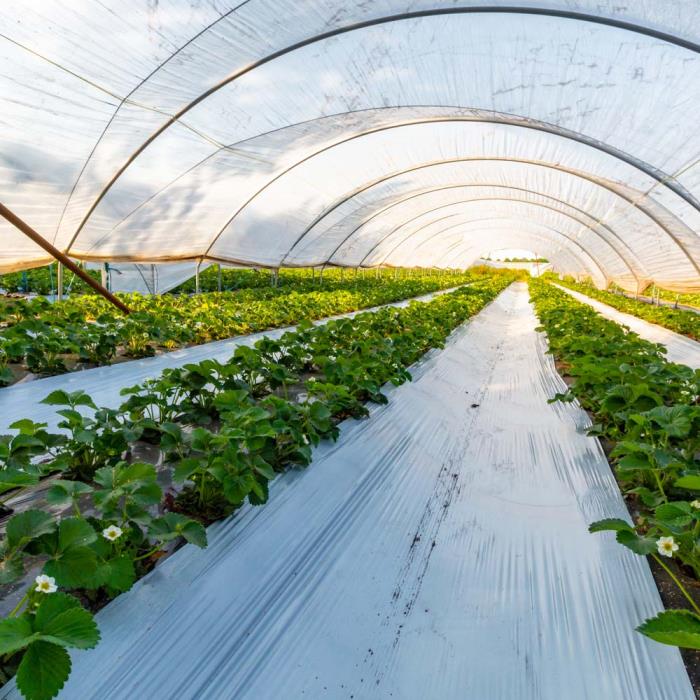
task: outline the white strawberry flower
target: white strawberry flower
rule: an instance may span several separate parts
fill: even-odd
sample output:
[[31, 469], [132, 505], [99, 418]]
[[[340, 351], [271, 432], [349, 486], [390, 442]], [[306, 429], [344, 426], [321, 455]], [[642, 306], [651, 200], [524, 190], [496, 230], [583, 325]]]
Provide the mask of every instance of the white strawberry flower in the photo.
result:
[[114, 541], [118, 539], [123, 533], [122, 529], [115, 525], [111, 525], [101, 531], [104, 538], [110, 541]]
[[666, 537], [661, 537], [656, 541], [658, 553], [663, 556], [668, 557], [672, 557], [675, 552], [679, 549], [679, 545], [677, 544], [672, 536]]
[[700, 500], [696, 499], [697, 500], [693, 500], [690, 504], [694, 509], [700, 509]]
[[35, 581], [36, 584], [35, 591], [47, 594], [53, 593], [57, 591], [57, 586], [54, 578], [43, 574], [36, 576]]

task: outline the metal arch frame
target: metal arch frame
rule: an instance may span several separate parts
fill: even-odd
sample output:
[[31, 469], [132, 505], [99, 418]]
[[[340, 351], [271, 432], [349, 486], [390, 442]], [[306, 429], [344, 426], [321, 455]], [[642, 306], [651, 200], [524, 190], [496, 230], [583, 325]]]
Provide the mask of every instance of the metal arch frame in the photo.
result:
[[[436, 267], [440, 267], [444, 265], [444, 261], [446, 257], [452, 254], [455, 249], [460, 252], [467, 244], [465, 241], [459, 242], [459, 241], [450, 246], [435, 264]], [[573, 259], [581, 264], [583, 270], [587, 271], [591, 275], [593, 275], [595, 268], [590, 266], [580, 257], [570, 250], [565, 250], [566, 254], [571, 256]], [[547, 239], [537, 234], [532, 234], [534, 239], [538, 239], [544, 242]], [[605, 276], [603, 276], [604, 283], [607, 284], [610, 280]]]
[[[528, 219], [529, 223], [554, 231], [570, 243], [574, 245], [581, 250], [583, 254], [589, 257], [602, 274], [605, 279], [611, 278], [606, 268], [596, 256], [571, 237], [566, 234], [543, 223], [533, 219]], [[381, 265], [387, 264], [387, 260], [399, 247], [419, 234], [426, 229], [435, 224], [450, 218], [461, 215], [457, 213], [427, 223], [414, 231], [407, 236], [395, 246], [392, 249], [388, 254], [384, 256], [380, 264]], [[426, 239], [419, 242], [415, 249], [416, 250], [425, 245], [445, 231], [454, 227], [450, 226], [445, 229], [440, 229], [430, 235]], [[460, 226], [464, 224], [468, 224], [472, 221], [510, 220], [514, 217], [487, 217], [463, 221], [455, 226]], [[633, 277], [638, 281], [636, 274], [628, 267]], [[485, 200], [470, 200], [476, 202]], [[505, 201], [516, 201], [514, 200], [502, 200]]]
[[[344, 238], [329, 257], [329, 262], [342, 246], [356, 233], [371, 221], [390, 209], [407, 201], [437, 192], [453, 189], [484, 187], [491, 187], [499, 189], [508, 189], [530, 194], [552, 200], [570, 208], [589, 218], [594, 219], [596, 224], [610, 233], [634, 258], [637, 265], [647, 275], [646, 271], [634, 252], [624, 240], [611, 227], [575, 205], [567, 201], [539, 191], [515, 186], [496, 183], [468, 183], [443, 186], [421, 191], [391, 203], [363, 221]], [[404, 225], [433, 209], [427, 210], [413, 218], [405, 221], [376, 242], [360, 262], [359, 266], [391, 235]], [[611, 246], [632, 271], [633, 267], [627, 259], [606, 239], [606, 243]], [[590, 225], [584, 224], [589, 228], [594, 231]], [[512, 200], [516, 201], [528, 201], [526, 200]]]
[[[637, 274], [627, 260], [598, 232], [587, 224], [576, 217], [546, 204], [535, 202], [530, 202], [524, 199], [513, 199], [502, 197], [482, 197], [469, 200], [459, 201], [444, 205], [425, 211], [409, 220], [402, 222], [393, 232], [399, 231], [402, 227], [423, 216], [439, 210], [460, 205], [490, 201], [507, 202], [539, 207], [550, 210], [575, 222], [590, 231], [605, 243], [617, 258], [619, 258], [635, 279], [639, 281]], [[411, 238], [410, 234], [394, 245], [388, 253], [384, 255], [379, 265], [383, 265], [398, 247]], [[601, 268], [603, 267], [599, 260], [589, 252], [591, 256]], [[426, 224], [426, 227], [432, 224], [449, 217], [444, 217]], [[453, 214], [449, 216], [457, 216], [460, 214]], [[568, 238], [570, 237], [562, 232]]]
[[[607, 281], [610, 278], [594, 257], [582, 246], [569, 238], [559, 231], [553, 228], [539, 222], [530, 221], [529, 224], [551, 232], [564, 238], [568, 241], [573, 242], [579, 249], [581, 254], [577, 255], [572, 251], [567, 249], [569, 253], [581, 261], [589, 259], [598, 270], [603, 279]], [[444, 228], [434, 234], [436, 235], [443, 234], [447, 231], [467, 225], [487, 221], [509, 221], [514, 220], [509, 217], [488, 217], [481, 219], [474, 219], [461, 222]], [[422, 246], [436, 236], [431, 236], [431, 238], [421, 242], [418, 247]], [[453, 248], [448, 248], [445, 255], [449, 254]], [[541, 236], [543, 241], [547, 240], [546, 236]], [[583, 265], [590, 270], [589, 265]], [[439, 260], [443, 260], [444, 254]], [[420, 233], [420, 229], [415, 233]]]
[[[630, 22], [585, 13], [534, 7], [506, 6], [483, 6], [440, 8], [400, 13], [358, 22], [317, 34], [273, 52], [239, 69], [203, 92], [174, 114], [148, 137], [127, 159], [105, 185], [80, 222], [67, 247], [68, 251], [92, 214], [106, 194], [131, 164], [151, 143], [188, 112], [208, 97], [227, 85], [250, 72], [282, 56], [310, 45], [347, 33], [388, 23], [422, 18], [463, 14], [516, 14], [551, 17], [574, 20], [607, 26], [648, 36], [700, 54], [700, 44], [657, 30]], [[700, 212], [700, 204], [691, 196], [676, 185], [664, 179], [663, 184], [684, 199]], [[610, 147], [599, 143], [598, 148], [604, 150]]]
[[[436, 123], [474, 123], [497, 124], [528, 129], [584, 144], [609, 155], [652, 178], [661, 184], [668, 184], [668, 176], [657, 174], [646, 164], [638, 162], [626, 154], [610, 149], [603, 148], [598, 144], [572, 132], [563, 133], [554, 127], [543, 123], [530, 123], [514, 119], [509, 120], [505, 117], [500, 119], [480, 116], [420, 118], [382, 126], [356, 133], [332, 143], [308, 154], [283, 170], [269, 180], [236, 209], [215, 235], [202, 255], [207, 256], [226, 230], [243, 211], [250, 204], [268, 188], [297, 167], [328, 151], [354, 140], [378, 133], [411, 126]], [[281, 261], [281, 265], [290, 253], [316, 223], [316, 222], [296, 239]], [[690, 257], [684, 247], [667, 228], [655, 221], [681, 248], [684, 253]], [[631, 200], [626, 200], [632, 205], [644, 211], [641, 206]]]
[[[336, 141], [308, 154], [283, 170], [268, 181], [244, 202], [226, 221], [213, 238], [203, 254], [204, 257], [208, 256], [214, 246], [226, 230], [248, 205], [274, 183], [297, 167], [321, 154], [351, 141], [373, 134], [409, 126], [434, 123], [457, 123], [461, 122], [495, 124], [524, 128], [559, 137], [589, 146], [623, 162], [660, 183], [668, 185], [668, 177], [655, 174], [646, 164], [638, 162], [626, 154], [602, 147], [598, 144], [572, 132], [563, 133], [555, 127], [541, 123], [528, 123], [512, 118], [489, 118], [481, 116], [468, 116], [462, 117], [450, 116], [408, 120], [367, 130]], [[623, 196], [623, 199], [649, 216], [657, 226], [667, 233], [695, 267], [700, 275], [700, 266], [696, 265], [682, 242], [665, 226], [636, 201]], [[322, 219], [325, 214], [312, 223], [294, 242], [280, 262], [282, 265], [291, 252], [312, 228]], [[561, 168], [567, 172], [581, 175], [577, 171]], [[620, 196], [618, 191], [607, 188]], [[536, 162], [524, 160], [520, 162]]]
[[[473, 113], [465, 116], [454, 115], [448, 116], [422, 117], [402, 120], [357, 132], [347, 137], [338, 139], [291, 164], [269, 180], [244, 202], [226, 222], [208, 246], [205, 253], [196, 256], [214, 258], [208, 255], [211, 249], [225, 230], [244, 209], [257, 197], [278, 180], [298, 166], [329, 150], [353, 140], [384, 131], [418, 125], [434, 123], [481, 123], [526, 128], [586, 145], [600, 151], [598, 142], [575, 132], [537, 120], [532, 120], [505, 112], [491, 113], [499, 116], [482, 116], [483, 109], [454, 106], [432, 105], [402, 105], [391, 107], [376, 107], [324, 116], [278, 128], [255, 136], [238, 143], [249, 143], [267, 135], [305, 124], [316, 122], [333, 117], [366, 112], [380, 112], [384, 110], [413, 109], [452, 109]], [[237, 143], [218, 148], [179, 175], [124, 216], [91, 247], [99, 245], [111, 232], [143, 206], [180, 179], [223, 151], [231, 150]], [[611, 149], [610, 153], [603, 151], [608, 155], [645, 174], [663, 185], [667, 184], [669, 176], [617, 149]], [[643, 208], [626, 199], [626, 201], [646, 213]], [[668, 229], [654, 220], [666, 233], [671, 234]], [[66, 249], [69, 250], [76, 238], [76, 233]], [[298, 239], [286, 255], [288, 255], [300, 239]], [[686, 252], [682, 243], [674, 240]], [[653, 174], [659, 172], [658, 178]]]
[[650, 212], [633, 199], [607, 184], [585, 173], [565, 167], [559, 164], [504, 157], [465, 157], [432, 161], [408, 168], [374, 180], [357, 188], [328, 207], [305, 229], [282, 259], [280, 265], [284, 262], [289, 254], [299, 243], [320, 221], [346, 202], [373, 187], [394, 178], [423, 169], [443, 164], [451, 164], [465, 162], [497, 162], [501, 161], [528, 164], [564, 172], [590, 182], [612, 193], [627, 202], [640, 211], [652, 221], [674, 241], [681, 252], [700, 275], [700, 266], [687, 251], [685, 247], [669, 229]]

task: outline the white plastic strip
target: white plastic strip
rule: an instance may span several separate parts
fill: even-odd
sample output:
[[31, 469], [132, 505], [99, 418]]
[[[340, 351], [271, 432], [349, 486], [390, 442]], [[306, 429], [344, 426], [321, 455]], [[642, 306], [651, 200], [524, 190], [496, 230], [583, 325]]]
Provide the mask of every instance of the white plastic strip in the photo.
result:
[[580, 293], [558, 285], [554, 285], [577, 300], [590, 306], [603, 316], [629, 328], [643, 338], [651, 342], [663, 344], [667, 349], [667, 359], [673, 362], [687, 365], [694, 369], [700, 369], [700, 343], [682, 335], [629, 314], [618, 311], [612, 307]]

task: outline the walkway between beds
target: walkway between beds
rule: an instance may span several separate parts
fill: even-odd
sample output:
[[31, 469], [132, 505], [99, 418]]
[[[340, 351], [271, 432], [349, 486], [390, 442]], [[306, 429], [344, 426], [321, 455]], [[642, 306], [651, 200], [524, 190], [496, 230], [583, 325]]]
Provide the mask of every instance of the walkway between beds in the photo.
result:
[[583, 294], [559, 285], [554, 284], [557, 288], [569, 294], [577, 300], [590, 306], [603, 316], [629, 328], [643, 338], [651, 342], [663, 344], [667, 349], [667, 359], [673, 362], [687, 365], [694, 369], [700, 369], [700, 343], [682, 335], [637, 317], [633, 315], [621, 312], [608, 305], [593, 299]]

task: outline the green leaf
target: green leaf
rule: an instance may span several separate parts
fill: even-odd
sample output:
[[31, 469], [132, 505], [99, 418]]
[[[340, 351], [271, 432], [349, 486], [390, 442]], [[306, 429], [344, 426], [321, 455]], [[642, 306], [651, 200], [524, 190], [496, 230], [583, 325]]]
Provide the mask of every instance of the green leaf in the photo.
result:
[[198, 458], [185, 458], [179, 461], [175, 467], [173, 474], [173, 480], [176, 482], [181, 482], [187, 479], [203, 465]]
[[151, 464], [141, 462], [137, 462], [127, 466], [116, 469], [116, 475], [117, 483], [122, 486], [140, 481], [155, 481], [157, 477], [157, 473], [155, 467]]
[[56, 523], [52, 514], [38, 510], [28, 510], [10, 518], [7, 524], [6, 531], [7, 542], [10, 548], [14, 548], [37, 537], [54, 531]]
[[71, 663], [68, 653], [64, 648], [45, 641], [35, 641], [27, 649], [19, 666], [16, 678], [17, 685], [26, 700], [49, 700], [55, 696], [64, 685], [70, 673]]
[[654, 468], [654, 466], [651, 462], [648, 455], [644, 454], [628, 454], [621, 458], [617, 463], [617, 468], [623, 470], [649, 470]]
[[691, 406], [683, 405], [675, 406], [659, 406], [647, 412], [646, 415], [658, 425], [671, 437], [677, 437], [681, 438], [687, 436], [691, 429], [693, 416], [693, 410]]
[[40, 403], [51, 405], [69, 405], [70, 402], [68, 393], [63, 390], [55, 390], [43, 399]]
[[639, 555], [647, 555], [653, 553], [657, 548], [655, 539], [642, 537], [632, 530], [620, 530], [617, 534], [616, 538], [619, 543], [627, 547], [635, 553]]
[[0, 492], [4, 492], [15, 488], [37, 484], [39, 479], [38, 474], [30, 474], [20, 469], [12, 468], [0, 469]]
[[25, 614], [18, 617], [0, 620], [0, 654], [8, 654], [28, 646], [36, 637], [32, 628], [31, 621], [28, 615]]
[[593, 533], [603, 531], [612, 531], [631, 530], [633, 529], [631, 524], [621, 519], [613, 518], [609, 519], [605, 519], [597, 521], [589, 525], [589, 532]]
[[80, 602], [74, 597], [62, 592], [56, 592], [56, 593], [44, 595], [34, 618], [34, 626], [39, 632], [43, 629], [45, 625], [49, 623], [54, 616], [76, 607], [80, 607]]
[[65, 503], [78, 498], [82, 495], [92, 492], [93, 488], [87, 484], [78, 481], [56, 480], [47, 491], [45, 496], [48, 503], [55, 505], [61, 505]]
[[163, 516], [152, 521], [149, 533], [153, 536], [163, 541], [169, 541], [176, 537], [181, 536], [187, 541], [203, 548], [207, 546], [207, 542], [206, 531], [201, 524], [181, 514], [168, 512]]
[[687, 475], [681, 477], [674, 482], [674, 486], [680, 488], [692, 490], [700, 491], [700, 475]]
[[694, 613], [684, 610], [668, 610], [662, 612], [654, 618], [649, 619], [637, 628], [640, 633], [658, 642], [683, 648], [700, 649], [700, 617]]
[[688, 503], [679, 501], [660, 505], [655, 509], [655, 516], [662, 524], [672, 528], [681, 528], [689, 524], [694, 520], [692, 507]]
[[98, 573], [100, 584], [121, 592], [129, 590], [135, 581], [136, 577], [135, 569], [132, 559], [127, 555], [123, 555], [104, 562], [100, 565]]
[[59, 523], [58, 530], [59, 537], [58, 541], [60, 550], [65, 550], [77, 546], [85, 546], [90, 544], [96, 540], [97, 534], [89, 522], [81, 518], [73, 517], [64, 519]]
[[202, 524], [192, 519], [181, 528], [181, 533], [187, 542], [191, 543], [201, 548], [207, 548], [207, 536], [206, 531]]
[[90, 611], [78, 606], [54, 616], [41, 630], [42, 639], [61, 646], [84, 649], [94, 648], [100, 639], [100, 634]]
[[46, 562], [43, 569], [46, 574], [55, 578], [58, 585], [67, 588], [76, 588], [83, 587], [91, 589], [100, 586], [96, 576], [98, 564], [95, 552], [88, 547], [71, 547], [57, 557]]

